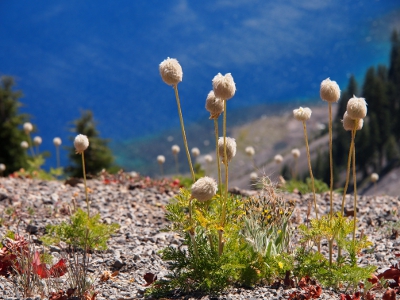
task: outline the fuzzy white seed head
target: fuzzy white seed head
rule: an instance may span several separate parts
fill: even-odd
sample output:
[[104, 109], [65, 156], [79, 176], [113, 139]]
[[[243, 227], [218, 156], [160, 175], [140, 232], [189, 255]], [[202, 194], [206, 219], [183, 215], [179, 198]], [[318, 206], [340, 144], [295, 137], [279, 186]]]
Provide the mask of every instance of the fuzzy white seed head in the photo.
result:
[[27, 134], [31, 132], [33, 129], [33, 127], [31, 123], [29, 122], [27, 122], [23, 124], [23, 128], [25, 133]]
[[354, 129], [356, 122], [356, 120], [358, 121], [356, 130], [361, 130], [363, 126], [363, 119], [352, 119], [348, 114], [347, 110], [344, 114], [342, 122], [343, 124], [343, 126], [346, 131], [351, 131]]
[[293, 148], [291, 152], [294, 158], [297, 159], [300, 157], [300, 150], [296, 148]]
[[258, 174], [256, 172], [252, 172], [251, 174], [250, 172], [250, 180], [254, 181], [258, 179]]
[[[234, 138], [226, 137], [226, 150], [227, 158], [228, 164], [236, 154], [236, 142]], [[222, 160], [223, 163], [225, 163], [224, 156], [224, 138], [222, 137], [220, 137], [218, 141], [218, 143], [219, 155]]]
[[21, 147], [25, 149], [29, 148], [29, 145], [27, 141], [22, 141], [20, 145], [21, 145]]
[[180, 147], [177, 145], [173, 145], [171, 148], [173, 155], [177, 155], [180, 151]]
[[221, 73], [218, 73], [213, 79], [212, 81], [214, 94], [216, 95], [214, 96], [223, 100], [227, 100], [231, 99], [234, 95], [236, 91], [236, 88], [235, 83], [231, 74], [232, 73], [228, 73], [223, 76]]
[[6, 167], [5, 164], [1, 163], [0, 166], [0, 172], [1, 172], [5, 171]]
[[320, 96], [322, 100], [329, 102], [336, 102], [339, 100], [340, 96], [340, 89], [338, 85], [335, 81], [331, 81], [329, 77], [321, 82], [320, 89]]
[[205, 176], [199, 179], [192, 185], [191, 190], [191, 196], [201, 202], [204, 202], [210, 200], [216, 193], [218, 189], [218, 186], [216, 182], [213, 178]]
[[213, 90], [211, 91], [210, 91], [206, 99], [206, 104], [205, 106], [206, 110], [210, 112], [210, 119], [217, 119], [219, 116], [224, 110], [224, 102], [220, 98], [216, 98]]
[[53, 140], [53, 144], [57, 147], [61, 145], [62, 143], [62, 142], [61, 138], [57, 137], [56, 136]]
[[204, 159], [206, 163], [211, 163], [213, 161], [213, 157], [210, 155], [206, 155], [205, 154]]
[[41, 145], [42, 143], [42, 138], [39, 136], [35, 136], [33, 140], [33, 143], [36, 145]]
[[191, 152], [194, 157], [198, 157], [200, 154], [200, 150], [196, 147], [195, 147], [191, 149]]
[[278, 154], [279, 155], [275, 155], [274, 160], [274, 161], [278, 164], [282, 163], [283, 159], [282, 155]]
[[349, 116], [353, 119], [362, 119], [366, 117], [367, 113], [367, 104], [365, 100], [365, 98], [358, 98], [353, 95], [353, 98], [350, 99], [347, 104], [347, 112]]
[[89, 141], [86, 135], [84, 135], [80, 134], [76, 136], [74, 141], [74, 145], [77, 154], [81, 154], [87, 149], [89, 145]]
[[311, 109], [307, 107], [303, 108], [304, 107], [299, 107], [299, 109], [294, 109], [293, 112], [294, 118], [299, 121], [303, 121], [302, 122], [309, 120], [307, 119], [310, 119], [312, 113]]
[[176, 85], [180, 82], [182, 81], [183, 75], [182, 67], [176, 59], [170, 58], [169, 57], [163, 61], [159, 66], [160, 76], [161, 74], [162, 79], [166, 84], [171, 85]]
[[160, 164], [164, 164], [165, 161], [165, 157], [162, 155], [158, 155], [157, 158], [157, 162]]
[[371, 182], [374, 183], [378, 181], [379, 179], [379, 175], [376, 173], [372, 173], [370, 177]]
[[245, 153], [249, 156], [251, 157], [255, 155], [255, 151], [253, 147], [251, 146], [249, 146], [245, 148]]

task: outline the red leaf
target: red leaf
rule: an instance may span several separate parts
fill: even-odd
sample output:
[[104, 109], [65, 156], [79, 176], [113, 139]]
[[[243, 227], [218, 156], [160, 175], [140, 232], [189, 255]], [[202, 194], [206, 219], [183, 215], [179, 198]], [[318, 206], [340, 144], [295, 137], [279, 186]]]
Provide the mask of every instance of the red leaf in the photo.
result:
[[392, 266], [387, 270], [382, 273], [378, 274], [377, 278], [378, 277], [380, 280], [383, 276], [384, 279], [393, 279], [397, 281], [399, 279], [400, 275], [400, 269], [396, 268]]
[[367, 292], [367, 294], [365, 296], [365, 300], [374, 300], [375, 299], [375, 295], [370, 293], [371, 292]]
[[50, 276], [50, 272], [47, 267], [46, 264], [40, 262], [40, 256], [39, 252], [36, 251], [34, 254], [34, 258], [32, 263], [33, 265], [33, 269], [36, 274], [42, 278], [47, 278]]
[[370, 278], [367, 279], [370, 283], [375, 284], [379, 282], [379, 278], [373, 274], [372, 274]]
[[153, 282], [157, 280], [157, 275], [156, 275], [152, 273], [146, 273], [143, 277], [146, 282], [147, 283], [142, 286], [148, 286], [152, 284]]
[[382, 300], [396, 300], [396, 293], [394, 289], [388, 289], [384, 294], [382, 298]]
[[65, 259], [60, 259], [57, 263], [50, 268], [50, 273], [52, 277], [60, 277], [67, 273], [67, 267], [65, 263]]

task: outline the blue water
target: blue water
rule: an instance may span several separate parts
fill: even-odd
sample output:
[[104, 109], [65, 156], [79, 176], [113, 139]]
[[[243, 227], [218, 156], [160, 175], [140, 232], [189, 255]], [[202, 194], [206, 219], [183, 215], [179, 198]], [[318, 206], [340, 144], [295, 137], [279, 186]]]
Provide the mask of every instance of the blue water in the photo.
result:
[[[331, 1], [310, 0], [300, 1], [244, 1], [240, 0], [196, 1], [119, 1], [79, 0], [65, 1], [58, 0], [36, 1], [0, 1], [0, 74], [13, 75], [24, 94], [22, 110], [32, 115], [32, 121], [37, 127], [37, 134], [43, 137], [42, 150], [53, 151], [52, 138], [59, 135], [63, 140], [63, 145], [71, 145], [69, 129], [73, 127], [69, 122], [79, 117], [82, 109], [93, 109], [102, 136], [118, 141], [153, 134], [179, 125], [173, 91], [161, 81], [158, 72], [158, 64], [168, 56], [178, 58], [183, 68], [185, 80], [179, 85], [185, 122], [189, 123], [207, 116], [204, 107], [205, 98], [211, 87], [211, 80], [218, 73], [232, 72], [237, 86], [237, 95], [229, 102], [229, 107], [236, 108], [262, 103], [295, 101], [299, 99], [318, 98], [319, 82], [328, 77], [337, 81], [343, 90], [350, 74], [355, 74], [360, 83], [366, 70], [371, 65], [388, 64], [391, 31], [400, 17], [400, 1], [345, 0]], [[54, 154], [47, 165], [55, 165]], [[61, 158], [66, 164], [66, 151]]]

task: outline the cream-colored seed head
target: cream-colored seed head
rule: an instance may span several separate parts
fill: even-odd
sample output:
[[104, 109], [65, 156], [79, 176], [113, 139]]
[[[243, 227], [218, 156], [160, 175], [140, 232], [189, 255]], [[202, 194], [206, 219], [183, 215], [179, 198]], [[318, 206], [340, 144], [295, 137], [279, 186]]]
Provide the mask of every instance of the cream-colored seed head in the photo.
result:
[[349, 116], [353, 119], [362, 119], [366, 117], [367, 113], [367, 104], [365, 100], [365, 98], [358, 98], [353, 95], [353, 98], [350, 99], [347, 104], [347, 112]]
[[180, 152], [180, 147], [177, 145], [173, 145], [171, 148], [173, 154], [176, 155]]
[[370, 177], [371, 182], [374, 183], [378, 181], [379, 179], [379, 175], [376, 173], [372, 173]]
[[162, 155], [158, 155], [157, 158], [157, 162], [160, 164], [164, 164], [165, 161], [165, 157]]
[[231, 99], [234, 95], [236, 91], [236, 88], [235, 83], [231, 74], [232, 73], [228, 73], [223, 76], [221, 73], [218, 73], [213, 79], [212, 81], [214, 94], [216, 95], [214, 96], [223, 100], [227, 100]]
[[218, 189], [218, 186], [216, 182], [213, 178], [205, 176], [199, 179], [192, 185], [191, 190], [191, 197], [196, 199], [201, 202], [207, 201], [211, 199], [216, 193]]
[[363, 126], [363, 119], [352, 119], [348, 114], [347, 110], [344, 114], [342, 122], [343, 124], [344, 129], [347, 131], [352, 131], [354, 128], [356, 121], [357, 120], [358, 120], [358, 125], [356, 129], [357, 130], [361, 130]]
[[89, 145], [89, 141], [86, 135], [84, 135], [80, 134], [76, 136], [74, 140], [74, 146], [77, 154], [81, 154], [87, 149]]
[[[234, 138], [226, 137], [226, 150], [227, 158], [228, 164], [236, 154], [236, 142]], [[224, 164], [225, 160], [223, 159], [224, 157], [224, 138], [222, 137], [220, 137], [218, 141], [219, 154]]]
[[0, 172], [1, 172], [5, 171], [6, 167], [5, 164], [1, 163], [0, 166]]
[[29, 148], [29, 145], [27, 141], [22, 141], [20, 145], [21, 145], [21, 147], [25, 149]]
[[42, 143], [42, 138], [39, 136], [35, 136], [33, 140], [33, 143], [36, 145], [41, 145]]
[[258, 179], [258, 174], [256, 172], [252, 172], [251, 174], [250, 172], [250, 179], [253, 180], [253, 181]]
[[200, 150], [196, 147], [195, 147], [191, 149], [191, 152], [194, 157], [196, 157], [200, 155]]
[[205, 106], [206, 110], [210, 112], [210, 119], [214, 119], [218, 118], [220, 114], [224, 111], [224, 102], [220, 98], [216, 98], [213, 90], [211, 91], [210, 91], [206, 99], [206, 104]]
[[25, 133], [27, 134], [31, 132], [33, 129], [33, 125], [29, 122], [27, 122], [23, 124], [23, 128]]
[[278, 164], [282, 163], [283, 159], [282, 155], [278, 154], [279, 155], [275, 155], [274, 160], [274, 161]]
[[321, 82], [320, 91], [320, 96], [322, 100], [329, 102], [337, 102], [340, 98], [340, 89], [338, 85], [335, 81], [331, 81], [329, 77]]
[[293, 156], [295, 159], [296, 159], [300, 157], [300, 150], [296, 148], [294, 148], [294, 150], [293, 148], [291, 152]]
[[310, 119], [312, 113], [311, 109], [307, 107], [303, 108], [304, 107], [299, 107], [299, 109], [295, 109], [293, 110], [293, 114], [295, 119], [301, 121], [306, 121], [309, 119]]
[[62, 142], [61, 138], [57, 137], [56, 136], [53, 140], [53, 144], [57, 147], [61, 145], [62, 143]]
[[206, 155], [205, 154], [204, 159], [206, 163], [211, 163], [213, 161], [213, 157], [210, 155]]
[[255, 155], [255, 151], [253, 147], [251, 146], [249, 146], [245, 148], [245, 153], [249, 156], [251, 157]]
[[172, 58], [167, 58], [159, 65], [159, 69], [162, 79], [166, 84], [171, 85], [176, 85], [180, 82], [182, 81], [183, 75], [182, 67], [181, 66], [177, 60]]

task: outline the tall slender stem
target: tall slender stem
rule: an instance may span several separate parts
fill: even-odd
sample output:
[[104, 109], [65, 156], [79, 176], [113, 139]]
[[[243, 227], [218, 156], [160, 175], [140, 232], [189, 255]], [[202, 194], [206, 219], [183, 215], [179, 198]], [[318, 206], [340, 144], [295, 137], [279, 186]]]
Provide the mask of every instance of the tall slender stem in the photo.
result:
[[329, 147], [330, 175], [330, 217], [332, 220], [333, 216], [333, 160], [332, 147], [333, 149], [332, 140], [332, 107], [331, 102], [328, 102], [329, 112]]
[[223, 126], [223, 132], [224, 152], [223, 160], [225, 167], [225, 188], [224, 199], [223, 203], [222, 212], [221, 225], [224, 226], [225, 222], [226, 209], [226, 205], [228, 197], [228, 161], [227, 157], [226, 138], [226, 111], [227, 107], [226, 100], [224, 100], [224, 107]]
[[60, 166], [60, 159], [59, 146], [56, 146], [56, 150], [57, 164], [57, 168], [61, 167]]
[[315, 187], [314, 178], [311, 165], [310, 151], [308, 142], [308, 138], [306, 126], [306, 122], [304, 120], [303, 122], [303, 127], [305, 140], [307, 156], [308, 160], [308, 166], [311, 180], [312, 186], [313, 195], [315, 214], [316, 214], [316, 218], [318, 221], [318, 211], [316, 197]]
[[84, 157], [84, 153], [83, 151], [81, 155], [82, 157], [82, 164], [84, 180], [84, 186], [86, 199], [87, 209], [88, 217], [90, 217], [89, 201], [88, 196], [87, 183], [86, 179], [85, 162]]
[[220, 201], [223, 201], [222, 192], [222, 178], [221, 173], [220, 158], [218, 142], [219, 135], [218, 132], [218, 118], [214, 119], [214, 126], [216, 142], [216, 156], [218, 172], [218, 182], [220, 197]]
[[353, 129], [351, 135], [351, 142], [348, 157], [347, 169], [346, 174], [346, 180], [343, 192], [342, 203], [341, 211], [342, 215], [344, 215], [345, 199], [346, 193], [348, 188], [350, 177], [351, 159], [354, 145], [355, 129]]
[[[356, 173], [355, 154], [355, 147], [354, 138], [353, 140], [353, 146], [352, 157], [353, 155], [352, 162], [353, 174], [354, 194], [354, 219], [353, 238], [353, 242], [355, 241], [355, 237], [357, 225], [357, 180]], [[355, 133], [356, 129], [358, 126], [358, 120], [355, 120], [355, 129], [353, 129], [354, 133], [353, 135], [355, 138]]]
[[177, 85], [175, 85], [173, 86], [175, 93], [176, 99], [181, 126], [182, 135], [184, 143], [186, 153], [190, 169], [190, 170], [192, 177], [194, 183], [195, 181], [195, 175], [191, 159], [187, 141], [186, 135], [184, 127], [184, 123], [181, 109], [179, 95]]

